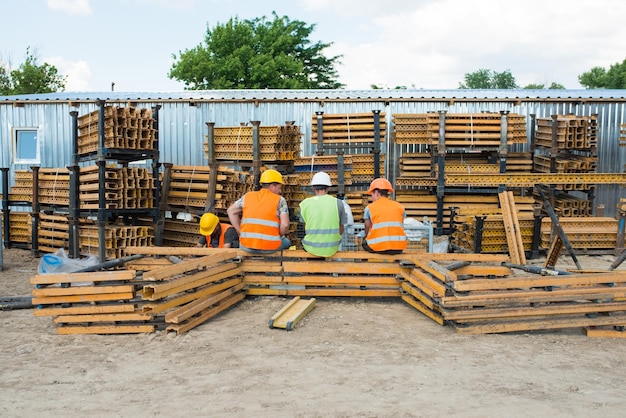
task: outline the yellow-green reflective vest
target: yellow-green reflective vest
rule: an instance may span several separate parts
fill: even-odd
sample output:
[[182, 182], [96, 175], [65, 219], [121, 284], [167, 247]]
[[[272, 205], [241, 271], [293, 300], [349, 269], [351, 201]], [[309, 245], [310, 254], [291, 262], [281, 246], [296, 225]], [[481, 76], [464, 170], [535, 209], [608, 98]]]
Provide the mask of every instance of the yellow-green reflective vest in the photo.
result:
[[303, 246], [306, 251], [314, 255], [322, 257], [329, 257], [336, 253], [341, 242], [339, 211], [338, 208], [338, 201], [335, 197], [328, 195], [316, 196], [305, 199], [300, 204], [301, 215], [305, 223], [305, 236], [302, 241]]

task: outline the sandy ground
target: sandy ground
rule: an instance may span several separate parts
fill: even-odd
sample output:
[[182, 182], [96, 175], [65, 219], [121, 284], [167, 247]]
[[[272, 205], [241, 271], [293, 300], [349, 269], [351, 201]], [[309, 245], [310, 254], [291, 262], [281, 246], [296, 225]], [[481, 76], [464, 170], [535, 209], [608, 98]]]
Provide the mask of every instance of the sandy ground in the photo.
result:
[[[293, 331], [268, 328], [268, 321], [288, 300], [276, 297], [249, 298], [184, 335], [162, 332], [134, 335], [57, 336], [51, 317], [35, 317], [31, 309], [0, 311], [0, 416], [13, 417], [55, 416], [88, 417], [206, 416], [261, 417], [589, 417], [626, 417], [626, 339], [588, 338], [578, 329], [486, 335], [461, 335], [450, 327], [442, 327], [401, 301], [331, 298], [318, 300], [316, 306]], [[0, 274], [0, 296], [30, 295], [29, 278], [35, 274], [39, 260], [24, 249], [3, 250], [4, 269]], [[615, 259], [611, 256], [579, 257], [583, 268], [606, 267]]]

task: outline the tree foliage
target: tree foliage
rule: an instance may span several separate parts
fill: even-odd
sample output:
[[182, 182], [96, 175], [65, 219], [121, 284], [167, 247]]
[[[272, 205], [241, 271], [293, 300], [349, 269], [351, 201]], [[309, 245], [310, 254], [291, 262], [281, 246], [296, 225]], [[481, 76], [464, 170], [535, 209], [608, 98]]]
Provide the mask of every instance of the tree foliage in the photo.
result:
[[515, 79], [509, 70], [504, 71], [499, 73], [488, 69], [480, 69], [474, 72], [465, 74], [463, 83], [459, 83], [459, 89], [512, 89], [518, 87]]
[[26, 52], [26, 60], [16, 70], [10, 70], [9, 65], [0, 63], [0, 95], [33, 94], [48, 93], [64, 91], [65, 85], [66, 77], [60, 74], [55, 66], [45, 63], [39, 65], [37, 56], [33, 53], [29, 47]]
[[[524, 89], [546, 89], [545, 83], [532, 83], [525, 86]], [[554, 82], [552, 82], [547, 88], [548, 89], [565, 89], [565, 88], [562, 84]]]
[[311, 42], [309, 38], [315, 27], [298, 20], [291, 21], [287, 16], [280, 17], [273, 11], [273, 20], [269, 21], [266, 17], [240, 21], [236, 16], [224, 24], [218, 24], [212, 29], [208, 28], [203, 43], [194, 48], [171, 55], [175, 61], [168, 74], [169, 78], [184, 82], [186, 90], [211, 89], [332, 89], [344, 87], [337, 81], [338, 75], [335, 67], [341, 56], [327, 58], [322, 52], [333, 43]]
[[594, 67], [590, 70], [578, 76], [578, 79], [581, 85], [588, 89], [602, 88], [613, 89], [626, 89], [626, 59], [621, 63], [616, 63], [610, 66], [608, 70], [602, 67]]

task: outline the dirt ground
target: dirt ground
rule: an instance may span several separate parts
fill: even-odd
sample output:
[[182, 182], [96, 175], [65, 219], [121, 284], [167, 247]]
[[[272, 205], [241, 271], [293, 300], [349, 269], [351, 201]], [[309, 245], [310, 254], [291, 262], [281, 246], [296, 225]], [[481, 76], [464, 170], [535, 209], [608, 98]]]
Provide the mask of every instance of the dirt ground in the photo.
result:
[[[56, 335], [51, 317], [34, 317], [32, 309], [0, 311], [0, 416], [13, 417], [55, 416], [88, 417], [206, 416], [251, 417], [545, 417], [622, 417], [626, 415], [626, 339], [586, 337], [580, 329], [483, 335], [462, 335], [449, 326], [440, 326], [400, 300], [319, 298], [315, 308], [291, 331], [268, 328], [268, 321], [288, 300], [280, 297], [249, 298], [182, 336], [162, 331], [151, 334], [127, 335]], [[39, 261], [26, 250], [4, 249], [3, 254], [4, 269], [0, 274], [0, 296], [28, 296], [32, 288], [28, 279], [36, 273]], [[578, 256], [583, 268], [608, 268], [614, 256]]]

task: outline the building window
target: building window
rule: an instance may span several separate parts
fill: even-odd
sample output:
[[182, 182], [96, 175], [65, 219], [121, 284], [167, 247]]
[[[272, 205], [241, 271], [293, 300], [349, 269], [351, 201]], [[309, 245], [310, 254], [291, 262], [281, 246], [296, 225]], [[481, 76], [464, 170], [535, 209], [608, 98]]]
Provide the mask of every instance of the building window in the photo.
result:
[[40, 156], [38, 138], [38, 133], [37, 129], [16, 129], [14, 137], [14, 164], [40, 164]]

